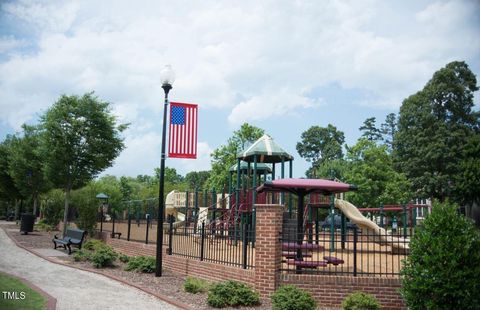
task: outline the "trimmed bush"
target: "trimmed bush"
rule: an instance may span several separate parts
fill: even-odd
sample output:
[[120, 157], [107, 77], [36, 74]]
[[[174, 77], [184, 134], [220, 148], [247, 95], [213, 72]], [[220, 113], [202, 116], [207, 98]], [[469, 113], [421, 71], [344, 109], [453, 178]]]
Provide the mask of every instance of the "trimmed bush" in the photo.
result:
[[112, 266], [118, 255], [111, 247], [105, 245], [105, 246], [99, 248], [91, 255], [91, 259], [92, 263], [95, 268], [101, 268], [105, 267]]
[[35, 228], [40, 231], [42, 231], [49, 232], [54, 230], [54, 228], [53, 226], [48, 224], [42, 219], [36, 225], [35, 223]]
[[227, 281], [212, 285], [209, 291], [207, 299], [207, 303], [211, 306], [215, 308], [221, 308], [229, 306], [251, 306], [258, 305], [260, 301], [259, 293], [250, 287], [242, 283], [235, 281]]
[[130, 259], [131, 258], [127, 255], [123, 254], [119, 254], [119, 257], [118, 257], [120, 261], [124, 263], [128, 263]]
[[78, 261], [76, 262], [83, 261], [89, 261], [91, 258], [92, 252], [84, 249], [82, 249], [77, 251], [76, 251], [73, 256], [74, 261]]
[[194, 294], [207, 292], [209, 288], [209, 283], [205, 280], [193, 277], [187, 277], [184, 283], [184, 290], [187, 292], [192, 293]]
[[94, 251], [95, 251], [103, 247], [107, 247], [107, 245], [103, 242], [101, 240], [95, 239], [90, 239], [84, 243], [82, 247], [87, 250]]
[[480, 233], [474, 226], [473, 222], [457, 212], [457, 206], [446, 203], [435, 203], [431, 213], [417, 230], [410, 243], [410, 254], [404, 262], [402, 270], [402, 294], [407, 304], [410, 309], [477, 309], [480, 304]]
[[136, 271], [144, 273], [151, 273], [155, 272], [156, 268], [156, 261], [155, 257], [149, 256], [139, 256], [135, 257], [131, 257], [128, 262], [126, 267], [125, 268], [126, 271]]
[[274, 310], [313, 310], [317, 308], [317, 303], [314, 299], [309, 292], [304, 291], [293, 285], [283, 285], [274, 292], [271, 297], [272, 302]]
[[369, 294], [362, 292], [354, 292], [345, 298], [341, 305], [344, 310], [378, 310], [382, 308], [379, 303], [375, 297]]

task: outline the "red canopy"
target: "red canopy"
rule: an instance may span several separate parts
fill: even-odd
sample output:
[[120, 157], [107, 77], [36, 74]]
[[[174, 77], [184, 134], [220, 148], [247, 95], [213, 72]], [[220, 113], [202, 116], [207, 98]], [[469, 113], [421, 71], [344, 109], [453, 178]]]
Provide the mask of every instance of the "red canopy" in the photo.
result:
[[336, 193], [345, 192], [357, 189], [355, 185], [324, 179], [310, 179], [292, 178], [287, 179], [280, 179], [267, 182], [258, 188], [257, 189], [258, 192], [269, 191], [286, 191], [291, 192], [297, 194], [300, 192], [307, 193], [318, 193], [329, 194]]

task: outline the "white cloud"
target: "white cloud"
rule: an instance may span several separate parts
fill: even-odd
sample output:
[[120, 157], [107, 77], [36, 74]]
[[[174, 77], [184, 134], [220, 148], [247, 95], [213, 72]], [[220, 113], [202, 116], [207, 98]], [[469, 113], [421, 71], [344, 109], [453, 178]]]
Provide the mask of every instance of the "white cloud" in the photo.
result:
[[247, 100], [240, 103], [234, 107], [231, 113], [228, 117], [229, 122], [236, 125], [252, 120], [259, 120], [279, 116], [288, 115], [290, 116], [299, 115], [298, 111], [308, 108], [317, 107], [320, 103], [299, 94], [297, 94], [295, 90], [289, 89], [284, 89], [276, 90], [268, 89], [259, 96], [255, 96]]
[[168, 158], [166, 162], [167, 166], [175, 168], [183, 175], [191, 171], [205, 171], [211, 169], [210, 160], [210, 155], [214, 150], [209, 146], [207, 142], [199, 142], [197, 145], [197, 159], [186, 159]]
[[[171, 94], [172, 100], [198, 103], [203, 108], [228, 113], [228, 120], [232, 126], [245, 121], [269, 119], [284, 115], [307, 113], [321, 102], [322, 93], [316, 98], [304, 96], [305, 90], [320, 88], [325, 85], [338, 84], [344, 89], [355, 89], [372, 95], [355, 101], [364, 106], [396, 109], [404, 98], [421, 88], [436, 70], [455, 59], [478, 63], [480, 40], [478, 24], [479, 6], [473, 1], [440, 1], [427, 4], [400, 3], [393, 9], [381, 1], [369, 0], [345, 2], [335, 1], [255, 1], [221, 2], [210, 0], [189, 3], [150, 1], [133, 4], [129, 1], [22, 1], [2, 3], [0, 14], [6, 14], [12, 22], [11, 28], [23, 31], [7, 33], [0, 39], [0, 82], [0, 121], [16, 129], [24, 122], [33, 120], [62, 94], [80, 94], [94, 90], [101, 99], [112, 102], [113, 111], [122, 122], [131, 122], [131, 129], [125, 133], [128, 148], [117, 161], [116, 169], [134, 172], [133, 163], [141, 146], [154, 157], [152, 146], [158, 137], [158, 121], [163, 110], [163, 93], [158, 74], [166, 63], [172, 64], [178, 76]], [[207, 167], [208, 141], [204, 141], [204, 159], [196, 162], [201, 167]], [[193, 161], [180, 162], [186, 167], [193, 167]]]

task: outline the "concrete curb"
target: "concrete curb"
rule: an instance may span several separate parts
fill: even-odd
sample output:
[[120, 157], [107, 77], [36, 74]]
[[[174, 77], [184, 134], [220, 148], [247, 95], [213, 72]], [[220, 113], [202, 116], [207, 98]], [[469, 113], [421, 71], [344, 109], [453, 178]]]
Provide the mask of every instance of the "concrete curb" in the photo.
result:
[[50, 295], [46, 292], [28, 280], [21, 277], [4, 272], [0, 271], [0, 274], [4, 274], [5, 275], [19, 280], [32, 289], [43, 296], [47, 299], [46, 308], [46, 310], [56, 310], [56, 307], [57, 299]]
[[194, 310], [195, 308], [190, 307], [190, 306], [177, 301], [156, 292], [154, 292], [145, 287], [140, 286], [126, 281], [126, 280], [98, 271], [88, 269], [81, 267], [65, 264], [59, 261], [52, 259], [34, 251], [20, 244], [10, 233], [5, 227], [1, 227], [5, 232], [10, 239], [19, 247], [39, 257], [52, 263], [84, 271], [98, 274], [140, 290], [159, 299], [172, 305], [178, 308], [185, 310]]

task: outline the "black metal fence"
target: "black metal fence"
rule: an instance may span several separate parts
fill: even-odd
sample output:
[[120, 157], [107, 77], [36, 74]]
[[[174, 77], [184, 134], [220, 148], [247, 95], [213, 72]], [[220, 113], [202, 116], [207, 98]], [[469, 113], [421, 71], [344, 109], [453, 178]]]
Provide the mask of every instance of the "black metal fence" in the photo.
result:
[[199, 227], [183, 227], [175, 229], [171, 223], [168, 232], [168, 254], [175, 255], [210, 262], [250, 269], [254, 268], [254, 245], [252, 241], [255, 232], [249, 226], [245, 225], [238, 227], [217, 227], [206, 225], [204, 221]]
[[397, 277], [400, 273], [402, 262], [407, 256], [409, 252], [409, 238], [403, 238], [403, 234], [392, 233], [383, 229], [378, 230], [362, 229], [355, 227], [346, 230], [336, 229], [332, 232], [328, 229], [323, 229], [311, 239], [301, 234], [300, 238], [295, 234], [285, 232], [281, 235], [282, 249], [282, 259], [281, 270], [285, 273], [342, 275], [365, 276], [390, 276]]

